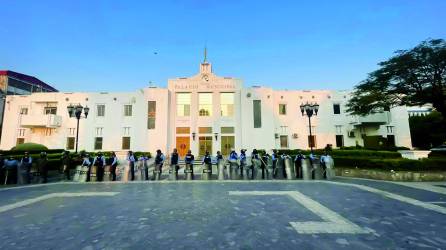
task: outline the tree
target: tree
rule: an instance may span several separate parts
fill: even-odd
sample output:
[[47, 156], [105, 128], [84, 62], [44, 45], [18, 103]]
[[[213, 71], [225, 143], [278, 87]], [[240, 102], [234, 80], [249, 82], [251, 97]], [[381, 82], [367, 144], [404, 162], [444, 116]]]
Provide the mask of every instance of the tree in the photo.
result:
[[347, 105], [348, 112], [357, 115], [365, 115], [382, 111], [387, 110], [392, 107], [404, 105], [411, 106], [420, 106], [426, 104], [430, 104], [446, 118], [446, 41], [442, 39], [429, 39], [409, 50], [400, 50], [395, 52], [395, 55], [386, 61], [379, 63], [380, 68], [370, 73], [368, 78], [355, 87], [352, 97]]

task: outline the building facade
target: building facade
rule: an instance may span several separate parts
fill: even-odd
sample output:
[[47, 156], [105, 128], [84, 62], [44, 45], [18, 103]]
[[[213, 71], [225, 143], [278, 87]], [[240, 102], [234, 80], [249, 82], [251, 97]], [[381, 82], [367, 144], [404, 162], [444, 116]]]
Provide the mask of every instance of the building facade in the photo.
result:
[[[81, 119], [79, 131], [79, 150], [96, 151], [122, 151], [126, 150], [155, 152], [158, 148], [167, 153], [176, 147], [182, 156], [190, 149], [194, 154], [203, 155], [206, 150], [214, 154], [219, 151], [226, 155], [231, 148], [239, 149], [308, 149], [312, 143], [315, 148], [324, 148], [328, 143], [335, 147], [364, 145], [369, 137], [383, 138], [391, 145], [411, 147], [407, 107], [397, 107], [387, 111], [363, 117], [352, 116], [345, 112], [345, 106], [351, 94], [347, 91], [319, 90], [276, 90], [265, 87], [243, 87], [242, 80], [231, 77], [220, 77], [213, 73], [211, 64], [205, 60], [200, 66], [199, 73], [191, 77], [183, 77], [168, 80], [167, 88], [150, 87], [127, 93], [34, 93], [28, 96], [8, 96], [5, 108], [4, 140], [0, 144], [0, 149], [9, 149], [18, 143], [27, 142], [41, 143], [50, 148], [59, 148], [74, 149], [76, 130], [76, 119], [70, 118], [66, 107], [71, 104], [80, 104], [91, 108], [87, 119]], [[307, 102], [320, 104], [319, 113], [311, 119], [313, 137], [309, 138], [309, 128], [308, 117], [302, 115], [300, 105]]]
[[[20, 73], [8, 70], [0, 70], [0, 132], [2, 129], [3, 119], [6, 96], [9, 95], [28, 95], [32, 93], [39, 92], [57, 92], [57, 89], [56, 89], [35, 77]], [[0, 141], [1, 139], [1, 133], [0, 135]]]

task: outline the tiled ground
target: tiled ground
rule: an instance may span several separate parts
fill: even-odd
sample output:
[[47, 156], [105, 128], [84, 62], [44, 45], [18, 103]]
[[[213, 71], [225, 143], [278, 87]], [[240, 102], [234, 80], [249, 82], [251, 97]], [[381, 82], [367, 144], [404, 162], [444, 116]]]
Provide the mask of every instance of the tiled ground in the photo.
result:
[[[120, 183], [78, 184], [65, 183], [14, 189], [0, 189], [0, 249], [194, 249], [405, 249], [446, 249], [446, 213], [436, 211], [383, 196], [379, 194], [362, 190], [354, 186], [338, 185], [348, 183], [360, 184], [418, 200], [424, 204], [446, 200], [446, 195], [389, 183], [347, 179], [339, 179], [334, 182], [270, 181], [220, 182], [216, 181]], [[231, 195], [230, 191], [297, 191], [298, 198], [310, 199], [361, 229], [364, 233], [298, 233], [289, 222], [327, 222], [320, 207], [296, 201], [290, 196], [277, 194], [265, 195]], [[54, 193], [81, 193], [95, 195], [104, 192], [117, 192], [109, 196], [71, 197], [58, 196], [37, 201], [31, 199]]]

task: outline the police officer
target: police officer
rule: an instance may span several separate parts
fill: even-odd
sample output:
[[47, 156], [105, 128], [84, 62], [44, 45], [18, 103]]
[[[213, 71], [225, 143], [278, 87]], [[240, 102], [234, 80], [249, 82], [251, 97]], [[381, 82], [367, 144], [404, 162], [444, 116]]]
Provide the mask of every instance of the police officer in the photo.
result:
[[239, 167], [237, 163], [238, 157], [238, 156], [234, 149], [232, 149], [228, 159], [230, 164], [229, 171], [229, 175], [231, 179], [235, 180], [239, 179], [238, 172], [238, 167]]
[[170, 165], [172, 169], [173, 167], [172, 171], [178, 172], [179, 166], [178, 164], [179, 160], [179, 156], [176, 148], [174, 148], [170, 158]]
[[23, 184], [25, 183], [30, 184], [31, 180], [31, 176], [30, 174], [32, 163], [32, 157], [28, 155], [30, 154], [27, 152], [25, 152], [24, 155], [21, 160], [20, 172], [19, 174], [21, 178], [18, 178], [23, 182], [18, 184]]
[[156, 152], [157, 152], [156, 156], [155, 157], [155, 162], [156, 166], [158, 169], [158, 170], [162, 172], [163, 162], [164, 164], [165, 157], [159, 148]]
[[327, 148], [324, 153], [320, 158], [320, 164], [323, 170], [324, 174], [323, 173], [323, 178], [327, 179], [326, 171], [326, 167], [327, 169], [326, 164], [328, 160], [329, 162], [329, 158], [328, 151]]
[[84, 166], [88, 168], [87, 173], [86, 171], [86, 176], [85, 181], [90, 181], [90, 172], [91, 168], [92, 160], [89, 155], [88, 153], [86, 154], [85, 154], [83, 159], [82, 166]]
[[202, 164], [210, 164], [212, 163], [212, 159], [208, 150], [207, 152], [206, 150], [205, 155], [202, 160]]
[[47, 164], [48, 166], [47, 153], [45, 152], [41, 152], [40, 155], [40, 159], [38, 159], [37, 164], [38, 164], [38, 168], [40, 172], [40, 182], [45, 183], [47, 183], [48, 171]]
[[[207, 152], [206, 150], [205, 155], [202, 160], [203, 170], [207, 170], [212, 170], [212, 158], [208, 150]], [[204, 173], [204, 171], [203, 172], [202, 174], [206, 174], [208, 173]]]
[[277, 171], [276, 170], [278, 157], [277, 159], [277, 151], [275, 150], [273, 150], [271, 155], [272, 161], [273, 173], [273, 177], [276, 178]]
[[93, 162], [93, 166], [96, 166], [97, 168], [97, 181], [101, 181], [103, 180], [105, 164], [106, 164], [105, 159], [105, 158], [101, 152], [98, 152], [97, 156], [94, 158]]
[[229, 157], [229, 160], [238, 160], [238, 154], [234, 151], [236, 150], [232, 149]]
[[268, 153], [265, 152], [265, 154], [263, 154], [261, 158], [262, 160], [262, 178], [264, 179], [268, 179], [268, 165], [267, 167], [269, 158], [270, 157]]
[[[260, 175], [260, 173], [258, 171], [260, 169], [256, 169], [254, 170], [254, 162], [255, 160], [259, 160], [260, 162], [260, 157], [258, 153], [257, 149], [253, 149], [252, 154], [251, 152], [252, 169], [253, 169], [252, 173], [252, 177], [254, 180], [254, 171], [257, 171], [256, 174], [256, 175]], [[260, 167], [262, 172], [262, 179], [264, 175], [263, 166], [262, 168], [262, 163], [260, 163]], [[256, 177], [256, 179], [259, 179], [259, 177]]]
[[217, 165], [219, 161], [223, 160], [223, 156], [220, 151], [217, 151], [216, 159], [217, 161]]
[[[246, 155], [246, 151], [245, 149], [241, 149], [240, 154], [240, 158], [239, 156], [240, 162], [240, 174], [241, 172], [240, 176], [243, 177], [244, 175], [244, 171], [246, 171], [246, 175], [248, 175], [248, 171], [250, 170], [244, 168], [247, 168]], [[249, 176], [245, 176], [248, 177], [249, 179]]]
[[4, 160], [4, 166], [3, 166], [5, 169], [5, 180], [4, 185], [11, 184], [15, 184], [17, 180], [18, 172], [18, 167], [19, 163], [13, 156], [9, 156], [8, 158]]
[[128, 151], [127, 158], [127, 159], [129, 163], [129, 168], [131, 179], [131, 181], [134, 181], [135, 177], [135, 167], [136, 159], [132, 151]]
[[144, 180], [148, 180], [149, 179], [148, 168], [147, 161], [149, 158], [145, 155], [143, 154], [138, 158], [140, 170], [140, 175], [141, 181], [144, 177]]
[[64, 151], [62, 158], [63, 172], [65, 175], [66, 180], [70, 180], [70, 169], [71, 159], [68, 151]]
[[116, 181], [116, 169], [118, 164], [117, 157], [115, 153], [116, 152], [112, 152], [110, 158], [109, 157], [110, 167], [110, 172], [112, 176], [112, 181]]
[[285, 161], [287, 157], [286, 156], [284, 152], [282, 152], [281, 157], [280, 155], [282, 162], [282, 170], [283, 176], [286, 180], [287, 176], [285, 164]]
[[298, 153], [295, 157], [294, 162], [295, 166], [295, 170], [296, 178], [302, 178], [302, 161], [305, 157], [304, 156], [301, 152], [302, 151], [298, 151]]
[[189, 167], [192, 172], [191, 172], [193, 177], [193, 168], [194, 156], [191, 152], [191, 150], [188, 150], [187, 154], [186, 155], [184, 160], [186, 165], [186, 169], [184, 170], [188, 170], [187, 167], [188, 169], [188, 165]]

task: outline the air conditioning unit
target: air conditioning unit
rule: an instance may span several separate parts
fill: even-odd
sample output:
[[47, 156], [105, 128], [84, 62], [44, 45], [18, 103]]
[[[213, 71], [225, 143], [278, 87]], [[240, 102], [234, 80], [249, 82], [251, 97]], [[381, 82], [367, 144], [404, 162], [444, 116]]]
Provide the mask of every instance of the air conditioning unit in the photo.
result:
[[295, 139], [299, 138], [298, 137], [298, 134], [297, 133], [293, 133], [292, 137]]
[[276, 140], [277, 139], [279, 138], [279, 134], [277, 133], [274, 134]]
[[354, 131], [348, 131], [348, 137], [355, 137], [355, 135]]

